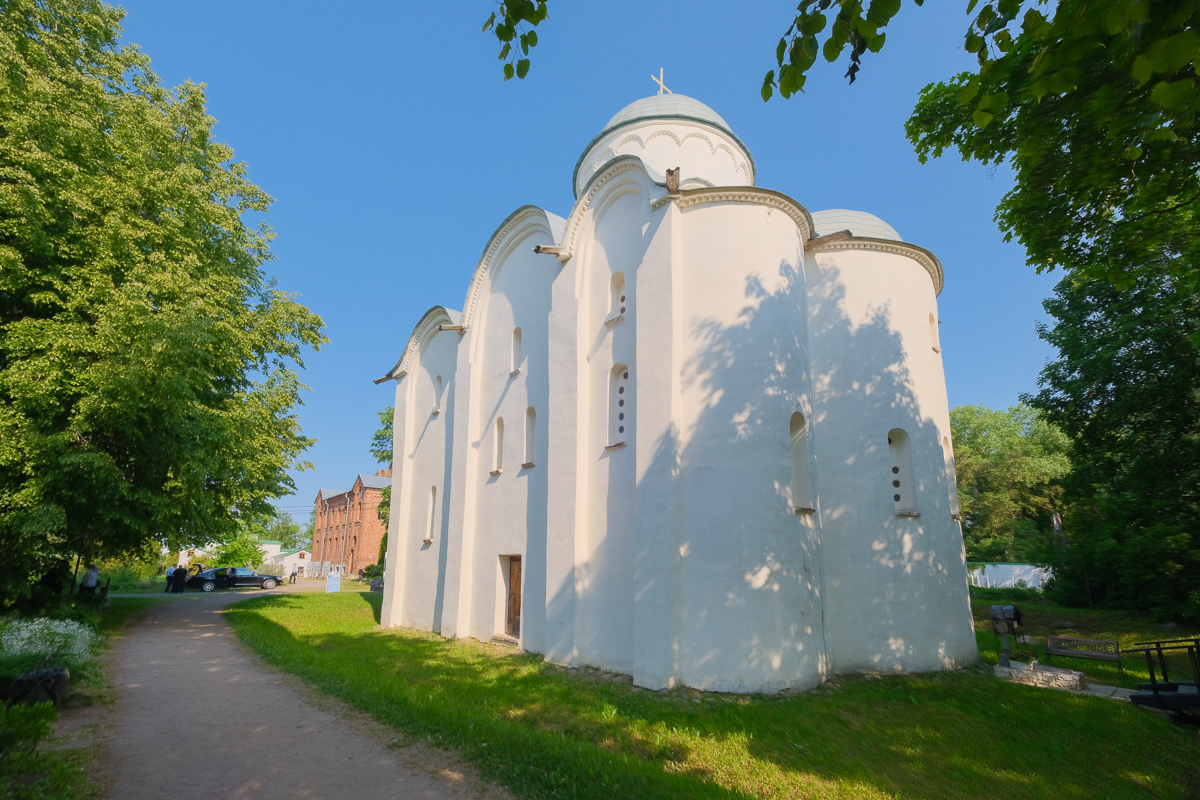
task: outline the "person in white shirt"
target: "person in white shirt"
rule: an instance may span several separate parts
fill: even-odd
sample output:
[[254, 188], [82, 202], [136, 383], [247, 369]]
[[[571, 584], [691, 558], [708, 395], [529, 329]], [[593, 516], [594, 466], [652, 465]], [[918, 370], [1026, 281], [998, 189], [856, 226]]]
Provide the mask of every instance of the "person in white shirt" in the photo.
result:
[[94, 594], [99, 581], [99, 570], [96, 564], [92, 563], [89, 566], [81, 582], [80, 594]]

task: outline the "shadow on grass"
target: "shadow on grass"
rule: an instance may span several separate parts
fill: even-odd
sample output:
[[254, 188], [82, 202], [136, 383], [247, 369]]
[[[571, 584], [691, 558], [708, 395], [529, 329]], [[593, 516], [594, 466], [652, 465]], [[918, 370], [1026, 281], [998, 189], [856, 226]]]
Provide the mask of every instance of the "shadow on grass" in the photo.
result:
[[377, 628], [379, 595], [289, 595], [249, 599], [230, 608], [229, 619], [239, 636], [268, 660], [389, 724], [431, 743], [454, 748], [485, 775], [528, 797], [605, 798], [628, 796], [730, 798], [759, 796], [878, 797], [1147, 797], [1135, 779], [1165, 798], [1188, 796], [1199, 749], [1197, 735], [1115, 701], [1003, 684], [983, 676], [957, 674], [850, 680], [836, 693], [777, 699], [762, 697], [665, 697], [613, 684], [595, 684], [558, 674], [538, 657], [409, 630]]

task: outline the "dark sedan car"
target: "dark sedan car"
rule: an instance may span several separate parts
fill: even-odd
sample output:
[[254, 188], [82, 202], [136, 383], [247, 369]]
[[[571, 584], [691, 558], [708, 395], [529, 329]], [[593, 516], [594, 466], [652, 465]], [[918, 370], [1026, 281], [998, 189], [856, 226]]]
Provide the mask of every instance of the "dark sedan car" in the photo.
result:
[[257, 573], [247, 568], [224, 567], [205, 570], [190, 577], [184, 585], [188, 588], [198, 589], [204, 592], [210, 592], [220, 588], [236, 588], [251, 587], [265, 589], [271, 589], [279, 584], [280, 580], [277, 576]]

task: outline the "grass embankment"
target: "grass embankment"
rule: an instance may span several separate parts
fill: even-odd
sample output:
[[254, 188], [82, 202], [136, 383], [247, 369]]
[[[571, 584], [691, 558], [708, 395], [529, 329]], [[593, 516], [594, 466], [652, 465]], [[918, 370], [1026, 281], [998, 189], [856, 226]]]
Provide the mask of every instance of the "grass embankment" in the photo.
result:
[[[991, 631], [990, 606], [994, 604], [1016, 604], [1022, 612], [1024, 634], [1038, 640], [1036, 646], [1020, 645], [1026, 651], [1032, 650], [1040, 663], [1081, 671], [1093, 682], [1136, 689], [1138, 683], [1150, 680], [1146, 662], [1141, 653], [1123, 657], [1123, 677], [1116, 663], [1056, 656], [1048, 661], [1044, 653], [1045, 637], [1056, 635], [1117, 641], [1123, 651], [1134, 647], [1136, 642], [1176, 639], [1199, 635], [1200, 631], [1182, 627], [1165, 630], [1144, 614], [1127, 611], [1070, 608], [1053, 605], [1043, 600], [1039, 592], [1024, 590], [982, 590], [972, 588], [971, 604], [980, 656], [985, 663], [997, 664], [997, 640]], [[1184, 654], [1176, 654], [1168, 660], [1172, 679], [1192, 680], [1192, 670]], [[1060, 629], [1055, 624], [1069, 624]]]
[[414, 738], [452, 748], [487, 776], [528, 797], [829, 798], [1185, 798], [1200, 790], [1194, 773], [1200, 746], [1196, 731], [1178, 728], [1127, 703], [1003, 683], [973, 672], [865, 679], [839, 679], [842, 688], [779, 699], [679, 692], [666, 697], [620, 684], [590, 682], [561, 672], [538, 657], [471, 641], [451, 641], [407, 629], [378, 629], [379, 595], [348, 593], [259, 597], [233, 605], [227, 614], [237, 634], [264, 658]]

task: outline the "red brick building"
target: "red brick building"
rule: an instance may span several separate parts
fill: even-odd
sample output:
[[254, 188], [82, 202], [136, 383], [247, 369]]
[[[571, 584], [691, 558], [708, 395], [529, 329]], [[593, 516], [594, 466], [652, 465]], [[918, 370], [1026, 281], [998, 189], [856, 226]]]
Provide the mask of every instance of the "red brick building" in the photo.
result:
[[385, 526], [378, 518], [377, 509], [381, 500], [382, 490], [391, 485], [391, 469], [385, 469], [371, 475], [359, 474], [350, 490], [342, 491], [321, 489], [316, 498], [314, 540], [312, 546], [312, 574], [317, 576], [335, 572], [357, 576], [359, 569], [376, 563]]

